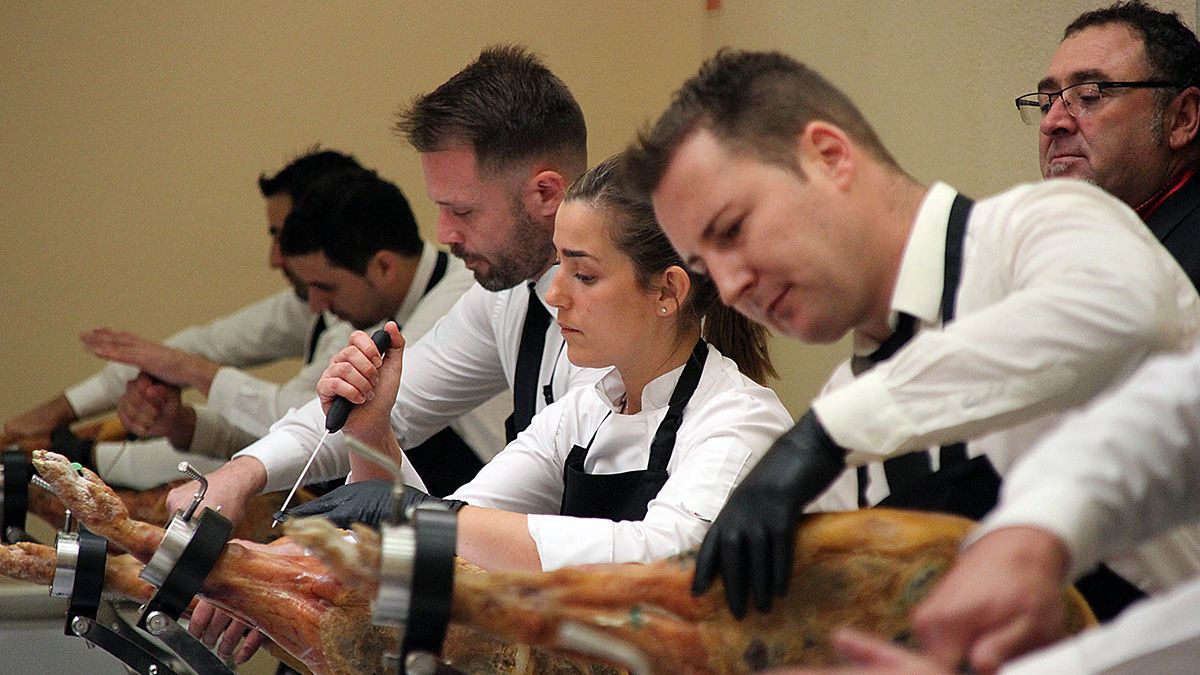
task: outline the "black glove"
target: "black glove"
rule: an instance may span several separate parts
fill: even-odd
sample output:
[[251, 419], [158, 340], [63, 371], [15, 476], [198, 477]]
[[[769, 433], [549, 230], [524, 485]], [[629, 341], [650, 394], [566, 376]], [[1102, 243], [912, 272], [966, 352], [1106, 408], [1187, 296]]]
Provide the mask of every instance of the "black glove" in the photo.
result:
[[804, 507], [834, 481], [844, 469], [845, 451], [835, 444], [810, 409], [794, 427], [778, 439], [740, 485], [733, 492], [707, 534], [698, 554], [692, 592], [698, 595], [707, 590], [718, 575], [724, 579], [726, 598], [732, 614], [739, 619], [746, 615], [747, 593], [753, 593], [757, 608], [764, 613], [770, 609], [774, 595], [783, 595], [786, 591], [792, 565], [796, 527]]
[[[392, 482], [387, 480], [368, 480], [346, 484], [308, 502], [274, 514], [275, 520], [283, 520], [288, 517], [323, 515], [340, 527], [347, 527], [354, 522], [360, 522], [378, 529], [381, 522], [391, 519], [393, 511]], [[401, 513], [418, 504], [431, 501], [443, 502], [451, 511], [458, 511], [465, 503], [460, 501], [439, 499], [411, 486], [405, 486]]]

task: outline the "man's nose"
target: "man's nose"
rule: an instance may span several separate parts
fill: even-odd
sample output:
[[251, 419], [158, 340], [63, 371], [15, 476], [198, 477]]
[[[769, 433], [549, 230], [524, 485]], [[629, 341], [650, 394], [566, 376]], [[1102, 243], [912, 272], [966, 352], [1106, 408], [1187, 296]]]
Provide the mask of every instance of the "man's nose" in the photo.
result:
[[708, 273], [716, 286], [722, 303], [730, 307], [734, 307], [754, 284], [754, 276], [753, 272], [736, 260], [725, 259], [720, 261], [712, 261], [708, 268]]
[[445, 212], [440, 212], [437, 221], [437, 229], [436, 233], [438, 242], [443, 245], [462, 244], [463, 240], [460, 229], [455, 223], [453, 215]]
[[1065, 100], [1061, 95], [1052, 99], [1048, 110], [1041, 119], [1040, 128], [1042, 133], [1050, 135], [1060, 130], [1067, 131], [1074, 131], [1077, 127], [1077, 120], [1071, 113]]

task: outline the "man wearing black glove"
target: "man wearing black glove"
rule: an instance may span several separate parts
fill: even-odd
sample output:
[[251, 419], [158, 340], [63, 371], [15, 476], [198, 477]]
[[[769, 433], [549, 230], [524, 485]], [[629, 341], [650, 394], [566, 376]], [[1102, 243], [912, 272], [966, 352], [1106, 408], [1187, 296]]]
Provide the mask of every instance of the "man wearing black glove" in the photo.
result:
[[[378, 530], [382, 522], [393, 520], [393, 482], [385, 480], [367, 480], [347, 484], [319, 497], [284, 511], [276, 512], [273, 518], [280, 520], [293, 517], [324, 516], [340, 527], [346, 528], [355, 522], [364, 523]], [[434, 497], [412, 486], [405, 486], [399, 514], [407, 514], [411, 508], [423, 503], [432, 502], [440, 503], [455, 513], [464, 506], [465, 502]]]
[[[841, 510], [878, 505], [948, 511], [979, 518], [994, 503], [1000, 475], [1067, 413], [1121, 380], [1151, 354], [1191, 346], [1200, 332], [1200, 299], [1186, 276], [1131, 210], [1094, 186], [1064, 179], [1020, 186], [974, 203], [946, 184], [922, 185], [903, 171], [851, 100], [821, 76], [784, 54], [722, 51], [678, 91], [668, 110], [625, 154], [626, 177], [652, 198], [660, 223], [683, 260], [712, 277], [724, 302], [777, 331], [809, 343], [829, 343], [852, 332], [856, 356], [839, 368], [796, 427], [784, 435], [732, 493], [701, 546], [693, 591], [702, 592], [721, 576], [732, 612], [742, 616], [751, 597], [761, 611], [786, 590], [799, 514], [807, 510]], [[1127, 588], [1098, 591], [1127, 599], [1125, 591], [1169, 587], [1171, 560], [1200, 560], [1191, 535], [1173, 534], [1167, 542], [1111, 563]], [[1138, 90], [1136, 95], [1101, 97], [1084, 112], [1053, 93], [1039, 113], [1064, 118], [1128, 113], [1127, 106], [1156, 111], [1167, 139], [1197, 118], [1138, 98], [1154, 92]], [[1104, 72], [1107, 80], [1138, 80], [1145, 72]]]

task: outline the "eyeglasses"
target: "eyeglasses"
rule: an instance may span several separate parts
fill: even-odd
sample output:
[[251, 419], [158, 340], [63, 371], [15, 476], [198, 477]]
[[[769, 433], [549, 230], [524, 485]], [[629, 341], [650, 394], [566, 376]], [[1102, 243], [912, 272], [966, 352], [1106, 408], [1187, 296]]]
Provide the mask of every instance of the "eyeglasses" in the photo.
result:
[[1015, 103], [1023, 122], [1028, 125], [1039, 125], [1041, 121], [1049, 112], [1056, 98], [1061, 98], [1068, 112], [1076, 118], [1086, 117], [1098, 109], [1106, 95], [1106, 90], [1125, 88], [1171, 88], [1184, 86], [1170, 81], [1096, 81], [1076, 84], [1053, 92], [1036, 92], [1017, 97]]

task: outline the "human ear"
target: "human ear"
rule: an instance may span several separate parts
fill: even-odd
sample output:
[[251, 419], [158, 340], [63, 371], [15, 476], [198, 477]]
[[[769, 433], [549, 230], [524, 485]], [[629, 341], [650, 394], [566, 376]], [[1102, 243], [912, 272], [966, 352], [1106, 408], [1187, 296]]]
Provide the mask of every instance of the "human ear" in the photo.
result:
[[663, 315], [670, 315], [678, 311], [687, 298], [690, 288], [690, 278], [686, 271], [679, 266], [673, 265], [661, 274], [661, 279], [658, 290], [658, 300], [661, 308], [666, 308], [666, 312], [659, 312]]
[[806, 175], [814, 171], [831, 179], [843, 188], [848, 182], [853, 170], [854, 147], [848, 136], [838, 127], [827, 122], [816, 120], [808, 123], [798, 136], [797, 151], [800, 164]]
[[1171, 150], [1180, 150], [1188, 146], [1196, 139], [1197, 133], [1200, 128], [1200, 90], [1195, 87], [1188, 87], [1176, 97], [1175, 101], [1168, 108], [1168, 113], [1171, 117], [1167, 126], [1169, 130], [1168, 143]]
[[531, 215], [543, 218], [553, 218], [564, 198], [567, 185], [563, 176], [558, 172], [551, 170], [542, 170], [529, 177], [525, 182], [522, 192], [522, 196], [527, 210]]

